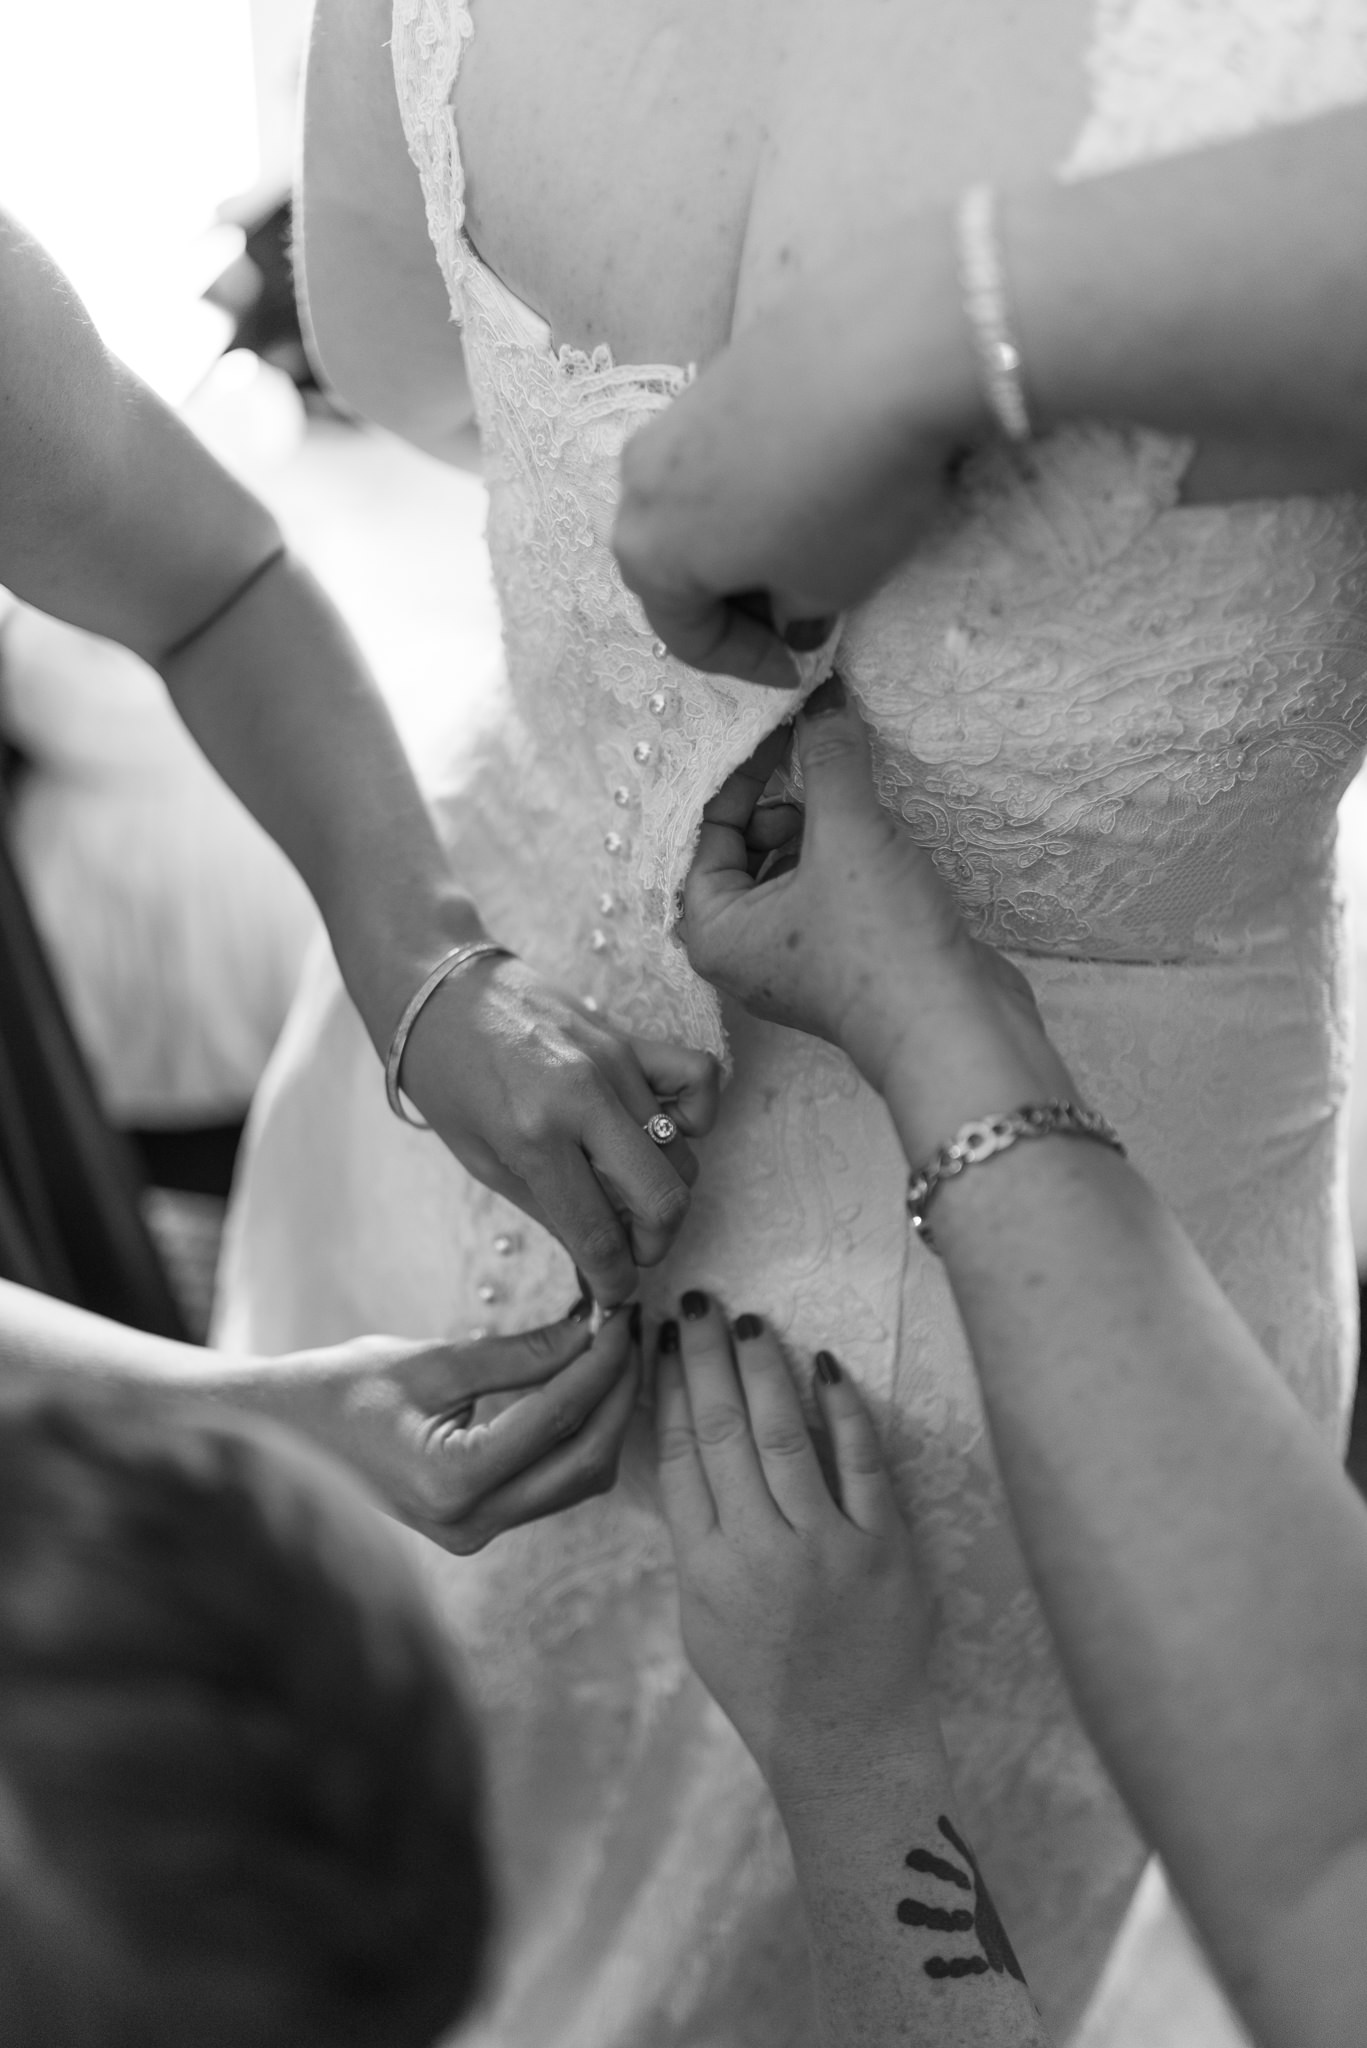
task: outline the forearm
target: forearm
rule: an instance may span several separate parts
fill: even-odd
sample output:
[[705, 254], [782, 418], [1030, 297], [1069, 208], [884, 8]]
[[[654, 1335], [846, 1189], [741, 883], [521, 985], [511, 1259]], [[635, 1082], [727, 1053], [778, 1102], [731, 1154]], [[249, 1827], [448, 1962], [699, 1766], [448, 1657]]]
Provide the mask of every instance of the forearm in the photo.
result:
[[883, 1755], [866, 1754], [853, 1742], [824, 1771], [805, 1758], [801, 1769], [773, 1777], [776, 1794], [792, 1848], [808, 1933], [823, 2048], [1044, 2048], [1047, 2037], [1005, 1932], [998, 1921], [964, 1835], [937, 1726], [928, 1708]]
[[1359, 108], [1069, 185], [1026, 187], [1001, 195], [1001, 231], [1029, 401], [1040, 424], [1079, 417], [1127, 420], [1196, 437], [1209, 483], [1201, 494], [1221, 495], [1224, 482], [1271, 490], [1347, 487], [1367, 480], [1367, 108]]
[[384, 1048], [407, 998], [442, 952], [482, 933], [476, 911], [456, 884], [387, 708], [340, 616], [303, 566], [288, 557], [268, 572], [216, 626], [163, 668], [176, 706], [208, 758], [298, 868], [323, 912], [344, 978], [377, 1046]]
[[[1250, 2014], [1261, 2011], [1260, 1973], [1270, 1934], [1349, 1843], [1367, 1836], [1367, 1513], [1175, 1222], [1117, 1155], [1084, 1140], [1027, 1141], [941, 1187], [930, 1216], [974, 1357], [1013, 1515], [1082, 1712], [1140, 1823], [1166, 1859], [1216, 1958]], [[938, 1020], [936, 1037], [906, 1041], [886, 1091], [910, 1158], [919, 1163], [958, 1119], [1069, 1091], [1041, 1038], [1037, 1069], [1006, 1034], [996, 1035], [997, 1060]], [[936, 1099], [955, 1105], [938, 1129]]]
[[152, 1336], [0, 1279], [0, 1396], [118, 1388], [159, 1388], [210, 1394], [240, 1369], [238, 1363], [195, 1345]]

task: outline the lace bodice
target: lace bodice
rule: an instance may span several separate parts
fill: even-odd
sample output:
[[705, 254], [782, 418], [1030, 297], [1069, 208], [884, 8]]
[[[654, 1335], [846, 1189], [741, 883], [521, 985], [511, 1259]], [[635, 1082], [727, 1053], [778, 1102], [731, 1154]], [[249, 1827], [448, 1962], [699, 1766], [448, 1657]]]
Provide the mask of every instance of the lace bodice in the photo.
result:
[[[1332, 807], [1367, 739], [1367, 507], [1358, 502], [1267, 502], [1205, 511], [1177, 506], [1185, 447], [1153, 434], [1090, 427], [1056, 434], [1027, 453], [983, 456], [939, 538], [845, 625], [839, 660], [876, 728], [882, 793], [928, 846], [983, 934], [1025, 952], [1133, 960], [1214, 957], [1245, 950], [1322, 907]], [[678, 391], [688, 371], [553, 348], [547, 328], [482, 263], [463, 232], [463, 175], [452, 110], [456, 72], [473, 20], [459, 0], [396, 0], [394, 54], [401, 106], [470, 368], [488, 461], [491, 547], [507, 638], [509, 715], [500, 743], [523, 818], [518, 845], [503, 844], [519, 885], [488, 906], [497, 929], [633, 1029], [672, 1030], [721, 1050], [718, 1010], [670, 935], [676, 895], [705, 798], [788, 707], [767, 693], [681, 668], [652, 637], [607, 548], [623, 440]], [[1367, 94], [1367, 13], [1359, 0], [1102, 0], [1090, 62], [1093, 110], [1062, 172], [1076, 176]], [[529, 885], [538, 908], [534, 933], [518, 910]], [[548, 958], [547, 889], [559, 911]], [[487, 759], [479, 788], [498, 786]]]

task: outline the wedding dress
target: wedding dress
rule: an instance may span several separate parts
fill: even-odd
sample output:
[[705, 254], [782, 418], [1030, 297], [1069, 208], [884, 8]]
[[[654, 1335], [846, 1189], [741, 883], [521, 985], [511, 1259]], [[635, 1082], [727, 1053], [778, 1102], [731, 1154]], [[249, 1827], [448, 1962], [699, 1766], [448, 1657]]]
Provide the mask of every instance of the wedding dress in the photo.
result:
[[[1339, 1115], [1345, 1075], [1343, 959], [1334, 873], [1335, 806], [1367, 743], [1367, 502], [1345, 498], [1182, 507], [1183, 444], [1096, 426], [979, 460], [955, 518], [843, 631], [839, 663], [876, 732], [881, 793], [934, 856], [978, 931], [1021, 963], [1086, 1099], [1106, 1112], [1328, 1437], [1341, 1428], [1354, 1338]], [[1014, 1541], [942, 1269], [907, 1236], [904, 1168], [883, 1109], [830, 1047], [723, 1012], [671, 938], [674, 903], [703, 801], [784, 710], [775, 694], [683, 669], [653, 639], [607, 547], [624, 439], [678, 391], [686, 373], [563, 349], [479, 260], [462, 231], [463, 179], [450, 105], [461, 52], [477, 24], [458, 0], [395, 0], [393, 54], [401, 108], [478, 401], [490, 493], [488, 534], [506, 629], [507, 691], [453, 773], [443, 813], [454, 860], [495, 935], [625, 1028], [729, 1050], [735, 1073], [677, 1254], [646, 1282], [648, 1306], [693, 1283], [772, 1319], [802, 1362], [828, 1343], [869, 1391], [922, 1545], [940, 1617], [936, 1678], [965, 1819], [1039, 1999], [1056, 2018], [1075, 2017], [1095, 1980], [1144, 1854], [1070, 1710]], [[471, 2040], [518, 2048], [801, 2048], [813, 2038], [800, 1923], [779, 1825], [749, 1759], [681, 1661], [670, 1570], [642, 1444], [615, 1494], [456, 1561], [422, 1548], [485, 1709], [508, 1924], [497, 1995]], [[259, 1099], [233, 1221], [222, 1340], [269, 1351], [363, 1331], [519, 1327], [563, 1312], [575, 1291], [564, 1253], [386, 1109], [378, 1065], [330, 969], [306, 990]], [[1090, 61], [1091, 113], [1062, 172], [1075, 177], [1367, 96], [1367, 0], [1098, 0]]]

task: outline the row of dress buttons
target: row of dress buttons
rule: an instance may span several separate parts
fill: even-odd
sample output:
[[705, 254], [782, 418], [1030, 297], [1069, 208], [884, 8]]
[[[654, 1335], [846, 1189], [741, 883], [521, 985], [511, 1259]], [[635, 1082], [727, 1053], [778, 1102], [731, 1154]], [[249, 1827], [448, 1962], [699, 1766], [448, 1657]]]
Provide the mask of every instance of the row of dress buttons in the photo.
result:
[[[628, 841], [620, 831], [613, 827], [603, 837], [603, 848], [610, 857], [619, 858], [627, 849]], [[669, 706], [668, 694], [662, 690], [651, 693], [646, 706], [654, 718], [664, 718]], [[654, 747], [649, 741], [637, 740], [632, 749], [633, 760], [641, 768], [648, 766], [654, 757]], [[588, 943], [595, 954], [602, 954], [610, 948], [609, 934], [600, 926], [594, 926]], [[612, 792], [614, 805], [620, 809], [629, 809], [633, 800], [632, 792], [626, 785], [617, 785]], [[611, 918], [617, 908], [617, 902], [610, 892], [603, 892], [597, 899], [598, 915]], [[663, 640], [657, 639], [652, 644], [652, 655], [658, 660], [667, 659], [668, 650]], [[584, 999], [584, 1008], [596, 1013], [600, 1005], [590, 996]]]
[[[500, 1258], [512, 1258], [521, 1248], [521, 1239], [516, 1234], [501, 1232], [493, 1240], [492, 1250]], [[477, 1287], [476, 1291], [479, 1301], [486, 1305], [492, 1305], [503, 1299], [505, 1290], [499, 1284], [492, 1281], [485, 1281]]]

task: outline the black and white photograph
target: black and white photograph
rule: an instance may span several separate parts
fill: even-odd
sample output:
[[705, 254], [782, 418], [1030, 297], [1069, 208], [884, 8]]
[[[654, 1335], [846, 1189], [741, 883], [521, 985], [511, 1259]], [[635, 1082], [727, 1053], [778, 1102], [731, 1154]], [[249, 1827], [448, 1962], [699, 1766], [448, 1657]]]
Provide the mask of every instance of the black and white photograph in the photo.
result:
[[0, 0], [0, 2048], [1367, 2048], [1367, 1399], [1356, 1400], [1367, 1253], [1367, 738], [1367, 0]]

